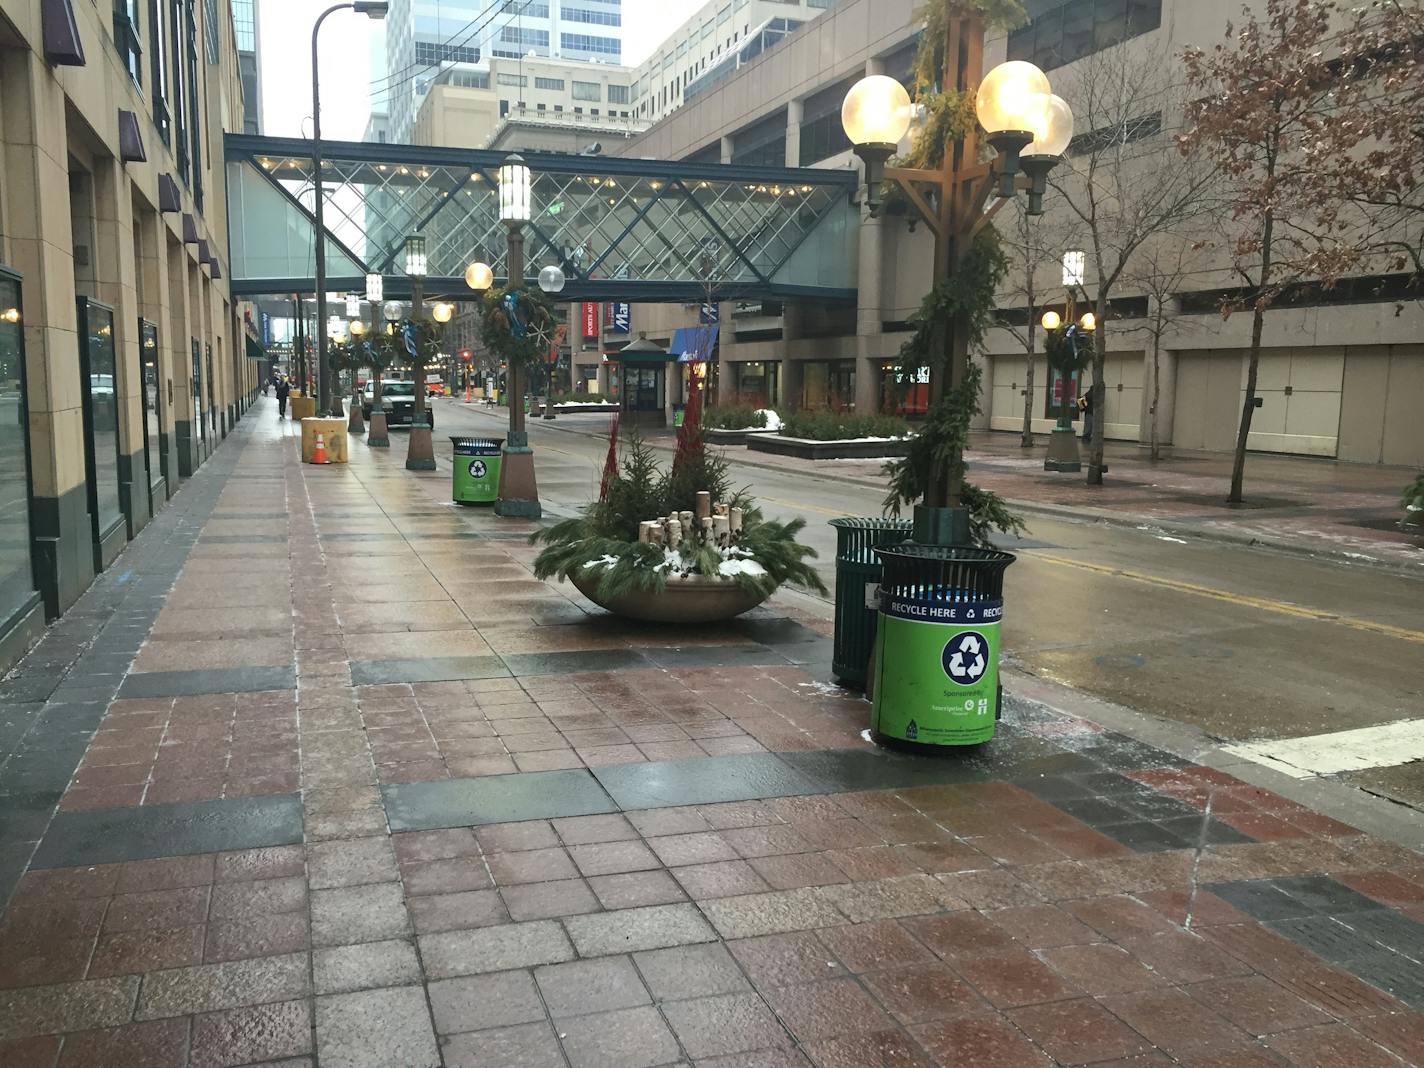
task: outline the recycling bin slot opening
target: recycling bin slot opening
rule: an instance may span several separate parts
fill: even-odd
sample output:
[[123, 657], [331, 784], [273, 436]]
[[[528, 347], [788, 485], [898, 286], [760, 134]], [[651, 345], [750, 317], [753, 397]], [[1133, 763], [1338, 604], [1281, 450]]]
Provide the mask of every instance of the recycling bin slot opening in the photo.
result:
[[883, 565], [871, 734], [884, 744], [924, 751], [941, 751], [947, 747], [977, 745], [992, 739], [1000, 705], [999, 667], [1000, 627], [1003, 616], [1003, 574], [1016, 557], [998, 550], [906, 544], [875, 550]]

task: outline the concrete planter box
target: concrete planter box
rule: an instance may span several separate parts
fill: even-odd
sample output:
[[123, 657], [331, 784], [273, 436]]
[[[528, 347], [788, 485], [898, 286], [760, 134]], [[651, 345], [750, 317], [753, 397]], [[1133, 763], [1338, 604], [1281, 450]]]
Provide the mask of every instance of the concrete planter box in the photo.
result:
[[909, 444], [908, 439], [856, 439], [841, 441], [827, 441], [789, 437], [782, 435], [759, 435], [747, 439], [748, 450], [813, 460], [874, 458], [905, 455]]
[[749, 593], [732, 581], [702, 577], [684, 578], [670, 578], [663, 592], [636, 592], [605, 599], [598, 594], [599, 573], [569, 578], [571, 582], [585, 597], [614, 614], [628, 618], [651, 622], [678, 623], [701, 623], [727, 620], [755, 608], [766, 599], [762, 595]]
[[705, 440], [709, 443], [727, 446], [747, 444], [752, 438], [767, 435], [776, 435], [778, 431], [764, 428], [744, 428], [740, 429], [708, 429], [704, 431]]

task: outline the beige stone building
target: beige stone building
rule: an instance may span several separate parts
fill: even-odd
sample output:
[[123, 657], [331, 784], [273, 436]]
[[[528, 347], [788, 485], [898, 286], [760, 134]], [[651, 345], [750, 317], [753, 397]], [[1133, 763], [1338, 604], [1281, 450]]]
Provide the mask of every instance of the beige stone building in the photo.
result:
[[[1395, 298], [1399, 278], [1356, 279], [1330, 292], [1304, 294], [1269, 311], [1251, 448], [1375, 463], [1424, 464], [1424, 424], [1413, 412], [1424, 395], [1424, 313], [1416, 300]], [[843, 168], [859, 166], [840, 127], [839, 106], [851, 84], [869, 72], [907, 79], [918, 33], [916, 0], [844, 0], [612, 151], [632, 157]], [[890, 368], [930, 277], [931, 240], [922, 227], [912, 233], [903, 217], [862, 215], [856, 257], [857, 300], [853, 306], [758, 302], [722, 306], [715, 381], [719, 398], [788, 406], [852, 405], [860, 411], [880, 407]], [[1161, 440], [1191, 449], [1224, 450], [1232, 446], [1244, 388], [1250, 314], [1221, 318], [1219, 292], [1232, 284], [1220, 243], [1170, 295], [1174, 326], [1163, 336], [1158, 429]], [[1232, 0], [1073, 0], [1027, 3], [1032, 20], [1023, 30], [987, 42], [987, 63], [1021, 57], [1044, 65], [1056, 88], [1072, 86], [1095, 55], [1174, 56], [1187, 44], [1219, 41], [1237, 6]], [[1115, 440], [1146, 441], [1149, 433], [1151, 348], [1143, 329], [1151, 303], [1144, 288], [1125, 281], [1114, 290], [1115, 318], [1108, 323], [1106, 433]], [[984, 427], [1011, 432], [1022, 427], [1027, 356], [1022, 341], [1008, 327], [991, 330], [979, 359], [984, 372]], [[632, 331], [666, 343], [676, 328], [696, 322], [696, 308], [639, 305], [632, 308]], [[1063, 303], [1058, 247], [1039, 271], [1040, 303]], [[1035, 377], [1034, 427], [1051, 427], [1040, 336]], [[1005, 323], [1026, 320], [1025, 300], [1006, 286], [1000, 302]], [[575, 355], [575, 376], [596, 373], [594, 352]], [[1084, 288], [1092, 295], [1095, 281], [1090, 265]], [[999, 215], [1007, 226], [1014, 208]]]
[[6, 489], [0, 527], [0, 665], [15, 660], [46, 622], [64, 611], [208, 456], [251, 401], [258, 374], [226, 284], [227, 236], [222, 159], [222, 133], [243, 128], [243, 106], [230, 5], [177, 0], [98, 6], [78, 0], [0, 0], [0, 408], [0, 477]]

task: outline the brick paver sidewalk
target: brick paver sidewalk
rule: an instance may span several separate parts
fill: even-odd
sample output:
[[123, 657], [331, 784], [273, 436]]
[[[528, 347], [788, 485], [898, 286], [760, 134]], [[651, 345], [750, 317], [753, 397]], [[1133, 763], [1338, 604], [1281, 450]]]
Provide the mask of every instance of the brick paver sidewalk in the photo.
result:
[[445, 477], [408, 475], [399, 438], [388, 455], [355, 448], [352, 467], [303, 468], [268, 410], [258, 409], [0, 690], [0, 978], [0, 1065], [48, 1065], [697, 1066], [1151, 1064], [1396, 1066], [1424, 1060], [1424, 857], [1188, 760], [1039, 705], [1010, 700], [1000, 737], [981, 753], [938, 762], [885, 755], [861, 741], [867, 706], [824, 685], [825, 627], [775, 608], [723, 628], [630, 627], [597, 614], [570, 590], [531, 579], [522, 527], [448, 505]]

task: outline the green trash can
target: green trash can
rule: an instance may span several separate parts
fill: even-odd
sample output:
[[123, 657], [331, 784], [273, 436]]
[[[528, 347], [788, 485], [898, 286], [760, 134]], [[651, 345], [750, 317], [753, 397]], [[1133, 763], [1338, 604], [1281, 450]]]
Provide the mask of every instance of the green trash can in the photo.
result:
[[999, 674], [1000, 625], [1003, 613], [1003, 574], [1016, 557], [1000, 550], [965, 547], [927, 546], [913, 543], [875, 550], [883, 565], [876, 653], [871, 731], [877, 743], [922, 751], [943, 751], [944, 747], [978, 745], [992, 739], [1002, 702]]
[[873, 550], [878, 547], [896, 544], [907, 539], [911, 534], [912, 522], [907, 519], [845, 517], [828, 521], [837, 533], [835, 596], [835, 625], [832, 659], [832, 675], [840, 685], [864, 689], [867, 682], [867, 668], [876, 633], [876, 610], [867, 599], [867, 587], [873, 587], [881, 578], [881, 565]]
[[503, 438], [487, 437], [451, 436], [453, 451], [452, 480], [452, 500], [464, 504], [492, 504], [497, 502]]

